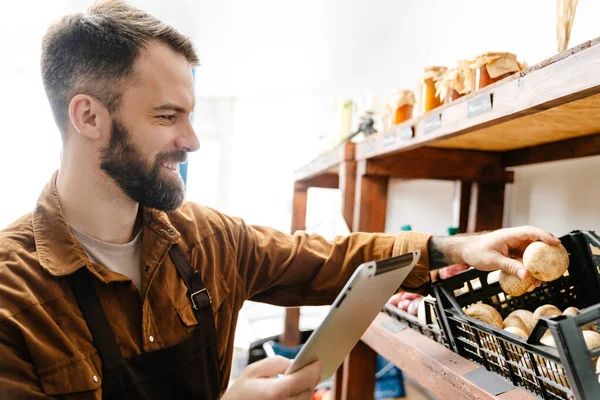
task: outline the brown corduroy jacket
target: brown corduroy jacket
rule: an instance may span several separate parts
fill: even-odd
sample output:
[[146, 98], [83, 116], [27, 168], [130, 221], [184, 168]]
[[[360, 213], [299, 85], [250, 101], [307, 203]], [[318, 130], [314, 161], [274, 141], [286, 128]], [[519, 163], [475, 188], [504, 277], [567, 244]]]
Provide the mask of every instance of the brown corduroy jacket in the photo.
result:
[[59, 397], [69, 399], [101, 399], [102, 364], [84, 319], [65, 277], [81, 268], [87, 268], [94, 276], [94, 285], [115, 335], [122, 355], [126, 357], [175, 345], [190, 333], [197, 323], [185, 287], [168, 255], [168, 251], [175, 242], [180, 245], [193, 268], [198, 269], [211, 296], [217, 334], [220, 369], [224, 391], [229, 378], [237, 314], [246, 299], [284, 306], [317, 305], [331, 304], [356, 267], [366, 261], [385, 258], [415, 250], [421, 250], [421, 260], [403, 284], [404, 289], [418, 288], [428, 280], [428, 235], [408, 232], [397, 235], [355, 233], [329, 242], [320, 236], [299, 232], [291, 235], [266, 227], [246, 225], [243, 221], [193, 203], [186, 203], [176, 211], [168, 214], [150, 209], [143, 209], [143, 233], [141, 257], [142, 287], [139, 291], [129, 278], [92, 262], [71, 232], [63, 214], [57, 193], [56, 172], [43, 191], [33, 212], [24, 216], [0, 232], [0, 399]]

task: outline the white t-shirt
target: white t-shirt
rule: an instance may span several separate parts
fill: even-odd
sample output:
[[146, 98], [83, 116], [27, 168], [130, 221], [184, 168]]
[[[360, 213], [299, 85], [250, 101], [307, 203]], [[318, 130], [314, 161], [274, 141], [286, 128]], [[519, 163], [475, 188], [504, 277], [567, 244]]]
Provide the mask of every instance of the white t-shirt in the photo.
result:
[[142, 228], [131, 242], [124, 244], [113, 244], [101, 241], [90, 236], [71, 227], [71, 231], [81, 244], [91, 261], [104, 266], [116, 272], [124, 275], [130, 277], [137, 288], [141, 291], [141, 242], [143, 229]]

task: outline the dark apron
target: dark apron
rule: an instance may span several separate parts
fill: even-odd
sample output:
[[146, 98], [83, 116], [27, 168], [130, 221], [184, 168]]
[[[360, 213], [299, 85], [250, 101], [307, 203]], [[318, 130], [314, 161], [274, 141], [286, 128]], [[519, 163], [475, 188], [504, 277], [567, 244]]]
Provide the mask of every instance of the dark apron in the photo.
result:
[[192, 269], [179, 246], [175, 243], [169, 252], [170, 256], [187, 288], [198, 324], [194, 331], [179, 343], [171, 347], [136, 355], [124, 360], [116, 342], [114, 333], [109, 324], [93, 285], [89, 271], [85, 267], [68, 277], [69, 283], [89, 328], [102, 362], [102, 384], [103, 398], [108, 399], [196, 399], [217, 400], [220, 393], [220, 380], [215, 328], [209, 293], [202, 283], [199, 272]]

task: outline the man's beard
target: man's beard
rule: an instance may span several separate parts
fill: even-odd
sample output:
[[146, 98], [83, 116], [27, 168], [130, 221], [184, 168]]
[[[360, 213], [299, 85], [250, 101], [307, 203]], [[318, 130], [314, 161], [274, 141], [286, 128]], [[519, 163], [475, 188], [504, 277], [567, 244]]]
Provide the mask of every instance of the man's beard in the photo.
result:
[[173, 179], [169, 180], [160, 176], [161, 162], [176, 162], [180, 163], [185, 161], [187, 154], [184, 150], [158, 154], [153, 165], [149, 166], [147, 161], [135, 145], [131, 143], [129, 131], [116, 118], [113, 121], [109, 145], [102, 150], [100, 168], [107, 173], [130, 198], [144, 206], [167, 212], [175, 211], [183, 202], [185, 193], [182, 179]]

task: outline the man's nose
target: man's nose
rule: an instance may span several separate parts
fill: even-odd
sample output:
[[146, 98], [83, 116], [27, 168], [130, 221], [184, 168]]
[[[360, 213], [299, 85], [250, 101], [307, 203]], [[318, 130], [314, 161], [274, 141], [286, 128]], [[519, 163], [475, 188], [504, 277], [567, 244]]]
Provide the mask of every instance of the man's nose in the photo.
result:
[[193, 152], [199, 150], [200, 146], [199, 140], [192, 125], [190, 120], [183, 128], [175, 143], [176, 147], [185, 149], [189, 152]]

